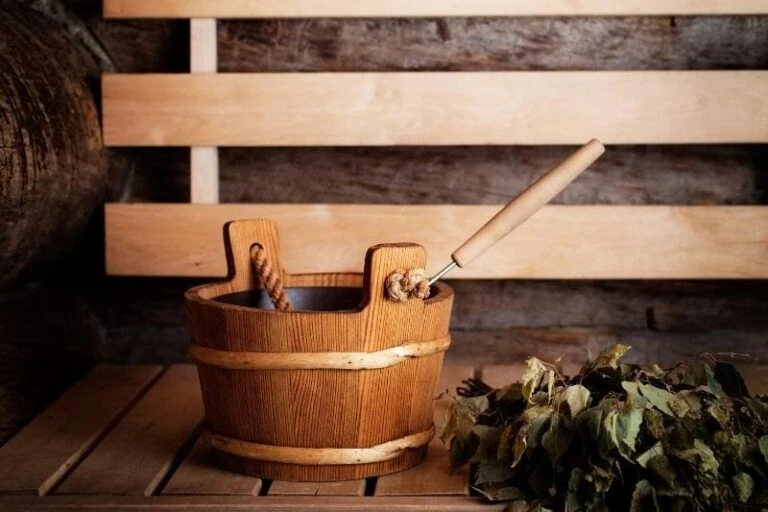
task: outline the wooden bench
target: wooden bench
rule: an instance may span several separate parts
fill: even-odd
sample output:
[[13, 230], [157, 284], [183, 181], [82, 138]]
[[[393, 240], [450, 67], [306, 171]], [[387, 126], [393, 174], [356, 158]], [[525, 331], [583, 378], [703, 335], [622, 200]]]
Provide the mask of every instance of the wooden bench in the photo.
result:
[[[83, 508], [112, 511], [150, 509], [218, 511], [251, 509], [266, 510], [392, 510], [487, 511], [503, 509], [470, 495], [467, 471], [449, 472], [447, 451], [436, 438], [430, 445], [426, 462], [402, 473], [364, 480], [324, 483], [267, 482], [218, 469], [208, 461], [208, 447], [198, 439], [204, 412], [195, 366], [178, 365], [165, 369], [158, 366], [126, 366], [100, 365], [0, 449], [0, 509], [5, 512], [33, 510]], [[475, 375], [498, 387], [520, 378], [522, 365], [484, 367], [448, 366], [444, 368], [438, 391], [458, 386], [462, 380]], [[768, 392], [768, 371], [747, 366], [752, 372], [745, 375], [754, 391]], [[438, 428], [445, 418], [446, 398], [438, 400], [435, 417]]]

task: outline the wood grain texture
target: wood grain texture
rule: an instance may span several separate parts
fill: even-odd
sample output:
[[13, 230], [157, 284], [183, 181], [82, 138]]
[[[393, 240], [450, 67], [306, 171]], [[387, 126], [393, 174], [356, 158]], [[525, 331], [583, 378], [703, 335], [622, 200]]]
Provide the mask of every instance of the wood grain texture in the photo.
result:
[[46, 494], [61, 481], [102, 438], [131, 406], [140, 394], [149, 386], [161, 369], [157, 366], [140, 366], [124, 367], [112, 365], [100, 365], [95, 368], [0, 449], [0, 493], [31, 493]]
[[199, 438], [193, 447], [178, 467], [162, 490], [162, 495], [254, 495], [258, 495], [263, 483], [260, 479], [227, 471], [216, 467], [211, 457], [211, 448]]
[[110, 176], [106, 155], [102, 147], [98, 108], [89, 88], [90, 75], [100, 71], [85, 46], [60, 23], [53, 21], [27, 5], [14, 3], [3, 6], [0, 16], [0, 89], [0, 226], [0, 288], [4, 291], [29, 280], [40, 279], [49, 271], [52, 263], [60, 261], [83, 232], [90, 217], [103, 200]]
[[[764, 69], [768, 51], [768, 16], [696, 16], [692, 17], [581, 17], [376, 19], [225, 20], [220, 22], [220, 68], [221, 72], [372, 71], [446, 71], [619, 70]], [[131, 66], [142, 65], [153, 60], [132, 64], [130, 47], [112, 34], [102, 32], [102, 37], [120, 62], [125, 62], [122, 72], [145, 72], [146, 68], [134, 71]], [[147, 27], [146, 39], [158, 31], [151, 22], [143, 22]], [[101, 22], [123, 28], [127, 21]], [[137, 53], [153, 41], [132, 50]]]
[[[221, 203], [438, 204], [500, 204], [508, 201], [544, 172], [566, 156], [573, 148], [558, 146], [462, 147], [294, 148], [222, 148], [221, 153]], [[671, 146], [614, 146], [583, 175], [553, 200], [553, 204], [680, 205], [751, 205], [767, 202], [762, 170], [768, 168], [768, 152], [760, 145], [725, 146], [721, 145]], [[189, 167], [183, 148], [155, 148], [140, 151], [147, 156], [146, 165], [134, 176], [132, 200], [139, 202], [188, 202], [190, 186]], [[305, 179], [309, 171], [313, 179]]]
[[162, 510], [177, 512], [192, 510], [204, 512], [234, 512], [257, 509], [276, 512], [281, 511], [292, 512], [298, 510], [306, 511], [383, 512], [409, 512], [415, 510], [430, 512], [502, 512], [508, 503], [490, 504], [485, 500], [473, 497], [384, 497], [373, 499], [369, 497], [321, 496], [309, 499], [305, 496], [260, 496], [256, 497], [234, 496], [160, 496], [156, 497], [112, 496], [51, 496], [44, 500], [21, 497], [0, 498], [0, 504], [5, 512], [17, 512], [76, 509], [96, 509], [107, 512], [120, 512]]
[[[190, 155], [190, 194], [192, 203], [214, 204], [219, 202], [219, 160], [218, 149], [214, 147], [192, 147]], [[190, 72], [195, 73], [216, 73], [218, 65], [217, 48], [217, 23], [215, 19], [196, 19], [190, 21]]]
[[[412, 244], [373, 247], [367, 254], [365, 275], [323, 274], [300, 276], [285, 275], [286, 286], [358, 287], [361, 293], [354, 306], [325, 312], [298, 310], [287, 312], [236, 306], [215, 300], [219, 296], [250, 290], [255, 286], [249, 258], [251, 245], [261, 244], [275, 269], [284, 268], [274, 223], [256, 220], [229, 223], [226, 228], [228, 282], [194, 288], [186, 294], [192, 342], [209, 348], [237, 352], [280, 352], [377, 351], [397, 346], [406, 341], [430, 341], [447, 334], [452, 298], [450, 287], [438, 285], [434, 298], [397, 303], [385, 299], [384, 281], [395, 269], [423, 267], [426, 256], [422, 248]], [[433, 418], [432, 394], [443, 360], [442, 352], [379, 370], [347, 371], [294, 370], [290, 371], [234, 370], [199, 364], [206, 414], [206, 427], [213, 433], [243, 441], [279, 447], [312, 448], [367, 448], [430, 430]], [[409, 468], [422, 459], [425, 448], [410, 449], [392, 460], [367, 464], [305, 465], [269, 462], [222, 453], [216, 458], [228, 468], [275, 480], [316, 481], [357, 479]]]
[[[654, 363], [662, 365], [671, 365], [684, 360], [693, 360], [706, 353], [718, 353], [724, 360], [758, 366], [768, 361], [768, 350], [761, 332], [722, 331], [691, 333], [665, 333], [615, 328], [572, 328], [522, 328], [501, 330], [453, 331], [454, 347], [445, 356], [449, 364], [473, 364], [479, 367], [491, 364], [522, 365], [531, 355], [552, 363], [560, 357], [567, 368], [580, 367], [588, 357], [618, 343], [632, 346], [625, 360], [632, 363]], [[742, 355], [728, 357], [732, 351]]]
[[[429, 445], [426, 460], [418, 466], [403, 472], [381, 477], [376, 481], [375, 496], [427, 496], [468, 495], [469, 475], [467, 468], [452, 472], [449, 464], [448, 451], [437, 436]], [[446, 390], [454, 390], [464, 380], [474, 376], [474, 369], [470, 366], [445, 366], [441, 374], [440, 380], [436, 389], [436, 396]], [[444, 423], [448, 407], [448, 397], [443, 397], [436, 401], [435, 410], [435, 424], [439, 432]]]
[[625, 72], [396, 73], [132, 75], [103, 75], [104, 143], [113, 146], [177, 146], [181, 145], [260, 146], [519, 145], [556, 144], [582, 144], [594, 136], [607, 144], [757, 143], [768, 141], [768, 108], [761, 99], [768, 91], [768, 72], [740, 71]]
[[366, 480], [351, 480], [335, 482], [301, 482], [273, 481], [269, 491], [269, 496], [363, 496], [365, 490]]
[[202, 420], [203, 412], [196, 370], [192, 365], [180, 365], [169, 368], [115, 428], [72, 473], [57, 490], [57, 494], [101, 494], [152, 495], [168, 475], [176, 460], [182, 447], [187, 443], [196, 427]]
[[[333, 205], [220, 205], [216, 206], [111, 204], [106, 209], [107, 271], [114, 275], [220, 276], [225, 273], [223, 253], [220, 243], [220, 228], [227, 220], [260, 217], [277, 220], [284, 241], [284, 268], [293, 273], [360, 271], [365, 249], [377, 243], [410, 240], [425, 246], [430, 253], [429, 270], [445, 264], [454, 248], [499, 209], [491, 206], [379, 206]], [[768, 211], [760, 207], [548, 206], [469, 267], [451, 275], [456, 278], [576, 278], [583, 279], [662, 278], [768, 278]]]
[[576, 3], [566, 0], [551, 0], [544, 2], [533, 0], [475, 0], [470, 3], [461, 1], [425, 0], [416, 3], [405, 0], [359, 0], [353, 3], [340, 0], [320, 2], [307, 2], [303, 0], [272, 0], [264, 1], [242, 0], [220, 0], [213, 2], [202, 0], [104, 0], [104, 16], [116, 18], [133, 18], [156, 17], [165, 18], [208, 17], [212, 18], [349, 17], [367, 17], [510, 16], [565, 16], [662, 15], [742, 14], [768, 14], [768, 7], [760, 0], [626, 0], [619, 2], [612, 0], [587, 0]]

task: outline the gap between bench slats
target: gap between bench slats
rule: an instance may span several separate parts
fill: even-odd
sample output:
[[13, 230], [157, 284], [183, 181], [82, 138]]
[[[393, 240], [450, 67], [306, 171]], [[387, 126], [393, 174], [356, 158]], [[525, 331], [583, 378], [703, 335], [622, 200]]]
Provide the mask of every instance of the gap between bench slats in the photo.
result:
[[581, 144], [594, 137], [607, 144], [768, 143], [768, 71], [587, 71], [533, 72], [459, 72], [232, 74], [103, 75], [104, 144], [115, 146], [357, 146], [424, 145], [534, 145]]
[[106, 364], [97, 366], [15, 436], [0, 448], [0, 493], [32, 493], [47, 494], [95, 446], [161, 372], [160, 366], [119, 366]]
[[759, 14], [768, 12], [768, 5], [762, 0], [583, 0], [576, 2], [569, 0], [424, 0], [338, 0], [309, 2], [301, 0], [104, 0], [104, 16], [108, 18], [136, 18], [147, 17], [170, 18], [205, 17], [228, 18], [269, 18], [292, 17], [302, 18], [323, 17], [432, 17], [461, 16], [538, 16], [631, 15], [693, 15], [716, 14]]
[[160, 487], [175, 465], [178, 456], [203, 418], [203, 408], [196, 368], [191, 365], [176, 365], [167, 370], [148, 392], [62, 484], [57, 490], [57, 494], [100, 494], [151, 495]]
[[[498, 210], [501, 206], [411, 205], [246, 205], [108, 204], [106, 210], [106, 270], [112, 275], [171, 276], [225, 276], [226, 270], [220, 226], [232, 219], [264, 217], [277, 221], [281, 235], [284, 267], [291, 273], [362, 271], [365, 249], [378, 243], [412, 241], [424, 245], [430, 254], [429, 267], [430, 273], [447, 262], [454, 249]], [[450, 278], [658, 279], [768, 278], [768, 207], [695, 206], [687, 207], [653, 206], [547, 206], [466, 269], [456, 270]]]

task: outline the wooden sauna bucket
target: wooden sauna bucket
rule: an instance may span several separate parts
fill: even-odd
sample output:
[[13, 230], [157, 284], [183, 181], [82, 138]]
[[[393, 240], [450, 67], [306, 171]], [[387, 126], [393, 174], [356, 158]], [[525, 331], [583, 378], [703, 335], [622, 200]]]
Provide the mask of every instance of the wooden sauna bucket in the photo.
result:
[[426, 251], [417, 244], [392, 244], [375, 246], [367, 251], [364, 273], [283, 275], [294, 312], [275, 311], [251, 270], [250, 249], [254, 244], [263, 247], [274, 269], [282, 269], [276, 224], [266, 220], [247, 220], [228, 223], [224, 230], [229, 276], [226, 282], [193, 288], [185, 294], [191, 332], [191, 353], [197, 364], [206, 414], [204, 436], [212, 446], [216, 461], [228, 469], [269, 479], [299, 481], [327, 481], [353, 479], [386, 474], [410, 468], [421, 461], [434, 434], [433, 415], [435, 391], [449, 340], [449, 321], [454, 291], [444, 283], [433, 285], [431, 298], [394, 302], [385, 297], [385, 278], [398, 269], [426, 268]]

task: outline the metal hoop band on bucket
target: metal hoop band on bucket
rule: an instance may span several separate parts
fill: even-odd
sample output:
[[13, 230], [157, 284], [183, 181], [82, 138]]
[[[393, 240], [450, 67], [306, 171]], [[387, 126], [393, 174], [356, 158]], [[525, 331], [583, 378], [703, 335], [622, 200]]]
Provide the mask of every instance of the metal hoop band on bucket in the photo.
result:
[[434, 424], [431, 429], [374, 446], [365, 448], [305, 448], [268, 445], [248, 442], [228, 437], [205, 430], [203, 432], [203, 439], [216, 449], [233, 455], [262, 461], [320, 466], [325, 465], [340, 465], [363, 464], [388, 461], [397, 458], [407, 450], [422, 447], [431, 441], [435, 433]]

